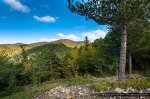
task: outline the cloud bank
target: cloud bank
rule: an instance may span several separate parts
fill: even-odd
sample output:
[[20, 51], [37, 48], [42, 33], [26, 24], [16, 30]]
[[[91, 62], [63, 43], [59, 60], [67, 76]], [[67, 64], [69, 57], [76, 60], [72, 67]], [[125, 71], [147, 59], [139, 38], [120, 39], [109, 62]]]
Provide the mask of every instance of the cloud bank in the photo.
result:
[[88, 31], [90, 32], [85, 32], [81, 33], [81, 36], [80, 37], [75, 35], [76, 34], [71, 34], [67, 35], [64, 33], [58, 33], [56, 38], [43, 38], [39, 41], [52, 42], [50, 41], [55, 41], [61, 39], [67, 39], [75, 41], [84, 41], [85, 37], [87, 36], [89, 40], [89, 41], [94, 42], [94, 40], [101, 38], [104, 38], [105, 37], [107, 33], [103, 31], [102, 32], [99, 28], [98, 30]]
[[60, 38], [61, 37], [64, 39], [69, 39], [75, 41], [79, 41], [81, 39], [79, 37], [73, 34], [67, 35], [62, 34], [64, 33], [59, 33], [57, 34]]
[[89, 40], [93, 42], [95, 40], [100, 38], [104, 38], [106, 36], [106, 32], [102, 31], [99, 29], [97, 30], [96, 30], [88, 32], [84, 32], [83, 31], [82, 36], [86, 37], [84, 36], [87, 36]]
[[41, 38], [40, 41], [45, 42], [49, 42], [59, 40], [57, 39], [53, 39], [45, 38]]
[[19, 0], [3, 0], [4, 4], [5, 3], [13, 9], [21, 12], [28, 13], [30, 10], [27, 6], [22, 4]]

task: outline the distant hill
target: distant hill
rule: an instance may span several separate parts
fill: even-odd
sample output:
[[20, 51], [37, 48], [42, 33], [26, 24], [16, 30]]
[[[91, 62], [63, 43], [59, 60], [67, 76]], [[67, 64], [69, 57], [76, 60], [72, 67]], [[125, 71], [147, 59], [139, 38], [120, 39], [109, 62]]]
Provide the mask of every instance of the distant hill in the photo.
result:
[[61, 39], [59, 40], [51, 42], [54, 43], [61, 43], [67, 46], [68, 47], [74, 48], [75, 47], [81, 47], [79, 46], [84, 45], [84, 42], [82, 41], [74, 41], [66, 39]]
[[26, 52], [27, 55], [33, 54], [39, 52], [43, 51], [42, 50], [46, 51], [45, 50], [55, 53], [62, 53], [67, 51], [71, 49], [72, 48], [70, 48], [65, 45], [61, 43], [47, 43], [49, 44], [45, 44], [40, 46], [34, 47], [30, 49], [27, 49]]
[[0, 53], [2, 51], [6, 51], [6, 53], [10, 56], [14, 56], [12, 55], [19, 54], [21, 51], [20, 45], [22, 45], [18, 43], [16, 44], [4, 44], [0, 45]]
[[85, 42], [81, 41], [78, 42], [66, 39], [61, 39], [56, 41], [50, 42], [40, 42], [29, 44], [15, 43], [17, 44], [0, 44], [0, 52], [4, 50], [5, 50], [8, 55], [11, 56], [18, 54], [20, 54], [22, 50], [21, 51], [20, 45], [24, 45], [25, 50], [31, 51], [30, 50], [30, 49], [34, 50], [37, 49], [47, 46], [51, 46], [51, 47], [55, 45], [53, 44], [64, 44], [66, 46], [71, 48], [75, 47], [79, 47], [83, 45], [84, 43]]

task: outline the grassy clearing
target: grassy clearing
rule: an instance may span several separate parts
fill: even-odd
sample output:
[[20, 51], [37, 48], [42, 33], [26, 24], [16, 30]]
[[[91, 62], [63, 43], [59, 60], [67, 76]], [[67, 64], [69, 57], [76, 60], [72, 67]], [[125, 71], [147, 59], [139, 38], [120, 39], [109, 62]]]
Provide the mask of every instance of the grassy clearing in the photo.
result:
[[35, 94], [41, 92], [41, 93], [49, 90], [55, 87], [60, 86], [68, 86], [79, 85], [83, 85], [89, 83], [93, 82], [92, 81], [92, 80], [91, 78], [77, 77], [76, 78], [68, 79], [61, 79], [49, 81], [41, 84], [42, 85], [27, 86], [23, 88], [21, 88], [23, 89], [17, 92], [12, 94], [13, 95], [7, 94], [10, 96], [2, 97], [2, 99], [32, 99], [34, 95]]
[[[23, 89], [19, 91], [15, 93], [14, 92], [11, 96], [11, 94], [7, 94], [7, 96], [2, 98], [3, 99], [32, 99], [35, 94], [41, 92], [39, 93], [44, 93], [44, 92], [49, 90], [58, 86], [70, 86], [83, 85], [87, 84], [92, 83], [93, 86], [92, 87], [93, 90], [98, 92], [101, 91], [113, 90], [117, 87], [124, 89], [126, 89], [130, 87], [132, 87], [132, 88], [140, 90], [141, 89], [150, 88], [150, 80], [131, 79], [131, 78], [127, 80], [123, 83], [117, 82], [119, 81], [114, 82], [102, 81], [98, 83], [97, 83], [93, 81], [92, 77], [80, 77], [79, 75], [79, 77], [68, 79], [61, 79], [53, 80], [43, 83], [40, 85], [34, 85], [26, 86], [20, 89]], [[135, 78], [137, 77], [132, 77]], [[93, 84], [94, 83], [94, 86]]]

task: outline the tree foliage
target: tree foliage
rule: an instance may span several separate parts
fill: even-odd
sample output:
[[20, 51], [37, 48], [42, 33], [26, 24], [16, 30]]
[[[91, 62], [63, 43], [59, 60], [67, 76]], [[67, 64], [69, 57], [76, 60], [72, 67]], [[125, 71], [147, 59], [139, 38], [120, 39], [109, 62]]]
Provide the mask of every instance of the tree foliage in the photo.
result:
[[[121, 25], [129, 23], [130, 21], [135, 19], [136, 18], [144, 19], [146, 18], [147, 20], [149, 13], [148, 15], [149, 10], [148, 9], [149, 5], [149, 1], [147, 0], [68, 0], [69, 6], [72, 12], [77, 12], [79, 15], [84, 16], [88, 19], [92, 19], [93, 20], [99, 24], [104, 24], [112, 26]], [[148, 10], [145, 10], [146, 9]]]
[[126, 59], [127, 39], [127, 35], [128, 25], [133, 21], [138, 18], [139, 19], [148, 21], [149, 19], [149, 1], [147, 0], [68, 0], [69, 7], [72, 12], [75, 12], [82, 16], [85, 16], [87, 20], [88, 19], [91, 19], [95, 21], [96, 23], [100, 24], [107, 25], [112, 28], [117, 28], [120, 30], [121, 34], [121, 45], [120, 56], [119, 73], [118, 80], [119, 80], [123, 82], [125, 81], [125, 77]]

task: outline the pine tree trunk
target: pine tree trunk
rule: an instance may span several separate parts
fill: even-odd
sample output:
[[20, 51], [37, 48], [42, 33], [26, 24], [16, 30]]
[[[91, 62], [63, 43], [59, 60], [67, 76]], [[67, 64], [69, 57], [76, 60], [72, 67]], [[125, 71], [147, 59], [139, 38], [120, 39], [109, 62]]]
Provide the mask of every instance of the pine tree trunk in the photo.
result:
[[122, 29], [121, 36], [121, 45], [120, 58], [119, 70], [119, 74], [118, 79], [119, 81], [124, 82], [125, 80], [125, 74], [126, 60], [126, 55], [127, 41], [127, 27], [124, 25]]
[[132, 56], [130, 52], [129, 54], [129, 75], [133, 74], [132, 73]]

